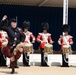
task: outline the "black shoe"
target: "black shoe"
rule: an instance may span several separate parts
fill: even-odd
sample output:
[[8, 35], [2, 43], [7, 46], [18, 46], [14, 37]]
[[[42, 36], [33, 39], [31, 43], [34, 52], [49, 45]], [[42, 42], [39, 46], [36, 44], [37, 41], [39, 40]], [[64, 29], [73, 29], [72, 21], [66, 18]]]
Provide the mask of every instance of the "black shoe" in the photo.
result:
[[70, 67], [67, 65], [63, 65], [60, 67]]
[[10, 72], [10, 74], [14, 74], [14, 72]]
[[59, 66], [62, 67], [64, 67], [64, 65]]
[[10, 74], [14, 74], [15, 72], [16, 71], [11, 71]]
[[30, 67], [30, 65], [26, 65], [26, 67]]
[[30, 67], [30, 65], [25, 65], [28, 67]]
[[41, 66], [46, 67], [50, 67], [46, 64], [42, 64]]
[[16, 68], [20, 68], [17, 66], [13, 67]]
[[29, 67], [30, 67], [30, 65], [24, 65], [22, 66]]
[[12, 67], [7, 67], [10, 68]]
[[[17, 66], [13, 67], [15, 68], [20, 68]], [[12, 68], [12, 67], [8, 67], [11, 68]]]
[[14, 74], [15, 72], [14, 67], [11, 72], [11, 74]]

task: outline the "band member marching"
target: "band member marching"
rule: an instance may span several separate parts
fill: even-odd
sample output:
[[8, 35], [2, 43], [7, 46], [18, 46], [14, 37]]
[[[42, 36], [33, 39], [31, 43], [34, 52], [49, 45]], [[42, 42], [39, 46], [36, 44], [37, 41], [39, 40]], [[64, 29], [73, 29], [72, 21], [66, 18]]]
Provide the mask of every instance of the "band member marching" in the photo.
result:
[[[24, 33], [26, 37], [24, 42], [26, 46], [27, 44], [32, 45], [34, 42], [35, 44], [35, 38], [32, 32], [29, 31], [30, 26], [30, 22], [28, 21], [24, 21], [23, 23]], [[31, 52], [26, 52], [25, 48], [26, 49], [25, 47], [24, 51], [25, 50], [23, 54], [23, 62], [24, 66], [27, 65], [25, 66], [30, 66], [29, 63], [29, 53]], [[31, 42], [31, 40], [32, 40], [32, 41]]]
[[[49, 44], [47, 43], [53, 44], [52, 37], [51, 39], [51, 34], [46, 31], [49, 29], [49, 24], [47, 22], [43, 22], [42, 25], [43, 32], [38, 34], [37, 38], [37, 42], [41, 43], [40, 44], [39, 49], [40, 47], [41, 53], [41, 66], [48, 66], [44, 59], [44, 48], [45, 44]], [[47, 62], [47, 58], [45, 58], [46, 60]]]
[[2, 30], [0, 30], [0, 66], [7, 66], [6, 63], [6, 57], [4, 56], [3, 55], [1, 51], [2, 47], [6, 46], [6, 45], [8, 42], [7, 37], [8, 39], [8, 36], [6, 32]]
[[[71, 46], [73, 43], [72, 37], [73, 38], [72, 36], [68, 34], [70, 30], [70, 26], [68, 25], [63, 25], [62, 29], [63, 33], [63, 35], [61, 35], [58, 41], [58, 43], [61, 47], [62, 55], [62, 67], [68, 67], [69, 66], [68, 63], [68, 54], [72, 52], [71, 50]], [[67, 51], [66, 52], [66, 50], [67, 50]]]
[[[10, 58], [10, 60], [11, 61], [10, 64], [12, 68], [12, 71], [11, 72], [12, 74], [15, 72], [14, 65], [15, 65], [15, 61], [17, 61], [17, 59], [19, 59], [20, 56], [20, 57], [23, 51], [23, 47], [20, 46], [19, 48], [15, 49], [19, 43], [20, 44], [20, 42], [24, 42], [25, 36], [23, 32], [21, 29], [17, 27], [17, 22], [16, 19], [11, 19], [8, 26], [6, 25], [7, 23], [6, 24], [7, 16], [5, 14], [4, 17], [2, 19], [0, 26], [0, 28], [7, 32], [9, 38], [8, 38], [8, 43], [7, 46], [2, 48], [2, 50], [1, 50], [2, 52], [6, 57]], [[15, 54], [14, 54], [14, 50], [15, 50]], [[21, 44], [21, 45], [23, 45]], [[17, 49], [18, 49], [18, 50]], [[17, 51], [16, 50], [17, 50]]]

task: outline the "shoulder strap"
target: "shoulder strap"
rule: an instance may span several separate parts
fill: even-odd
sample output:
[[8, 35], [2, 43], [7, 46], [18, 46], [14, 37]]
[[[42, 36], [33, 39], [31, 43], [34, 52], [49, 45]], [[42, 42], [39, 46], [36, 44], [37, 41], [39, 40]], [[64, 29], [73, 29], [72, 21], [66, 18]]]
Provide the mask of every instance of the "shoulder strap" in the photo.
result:
[[66, 37], [64, 35], [63, 38], [65, 41], [68, 46], [69, 44], [67, 41]]
[[43, 35], [45, 39], [46, 42], [48, 43], [47, 39], [44, 33], [43, 34]]

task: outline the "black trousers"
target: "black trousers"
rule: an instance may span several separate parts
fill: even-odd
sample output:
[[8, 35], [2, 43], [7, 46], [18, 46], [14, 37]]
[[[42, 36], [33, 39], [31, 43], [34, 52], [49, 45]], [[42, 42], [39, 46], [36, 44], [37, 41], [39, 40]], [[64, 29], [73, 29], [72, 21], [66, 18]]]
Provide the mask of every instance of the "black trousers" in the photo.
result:
[[62, 67], [68, 67], [68, 58], [66, 58], [66, 55], [62, 53]]
[[47, 66], [47, 63], [46, 64], [45, 59], [47, 62], [47, 57], [46, 56], [44, 61], [44, 49], [43, 48], [39, 50], [41, 50], [41, 66]]
[[23, 65], [25, 66], [29, 66], [29, 56], [26, 55], [28, 54], [23, 52]]
[[1, 51], [1, 47], [0, 49], [0, 66], [6, 66], [6, 57], [4, 56], [3, 55]]

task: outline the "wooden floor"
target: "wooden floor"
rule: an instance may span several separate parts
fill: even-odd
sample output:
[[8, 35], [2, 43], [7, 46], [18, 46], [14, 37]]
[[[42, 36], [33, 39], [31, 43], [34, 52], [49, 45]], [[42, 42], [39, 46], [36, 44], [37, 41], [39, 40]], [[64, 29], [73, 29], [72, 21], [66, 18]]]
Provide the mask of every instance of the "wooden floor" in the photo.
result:
[[[45, 67], [35, 66], [27, 67], [19, 66], [18, 70], [17, 68], [16, 71], [14, 75], [76, 75], [76, 67], [72, 67], [66, 68], [68, 67], [64, 68], [66, 67], [58, 67], [54, 66], [50, 67]], [[11, 75], [10, 72], [12, 70], [6, 67], [0, 67], [0, 75]]]

